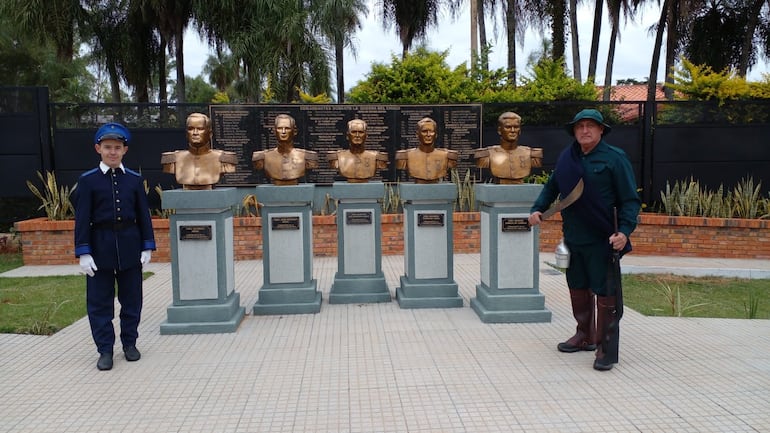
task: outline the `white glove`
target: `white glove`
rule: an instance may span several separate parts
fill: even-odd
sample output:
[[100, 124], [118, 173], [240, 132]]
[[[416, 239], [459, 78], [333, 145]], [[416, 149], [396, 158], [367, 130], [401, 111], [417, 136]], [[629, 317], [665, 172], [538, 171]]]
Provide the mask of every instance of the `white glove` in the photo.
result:
[[152, 250], [145, 250], [141, 252], [140, 258], [140, 262], [143, 266], [144, 265], [148, 264], [151, 260], [151, 256]]
[[89, 254], [84, 254], [79, 257], [79, 264], [82, 272], [89, 276], [93, 277], [94, 273], [97, 269], [93, 257]]

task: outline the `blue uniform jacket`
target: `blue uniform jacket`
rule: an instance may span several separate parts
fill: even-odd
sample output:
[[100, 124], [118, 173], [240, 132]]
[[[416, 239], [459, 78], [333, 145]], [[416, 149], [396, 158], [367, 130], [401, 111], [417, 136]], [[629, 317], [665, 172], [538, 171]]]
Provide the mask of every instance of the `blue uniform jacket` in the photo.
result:
[[75, 192], [75, 257], [85, 254], [92, 255], [98, 270], [114, 269], [121, 270], [140, 265], [141, 251], [156, 249], [149, 208], [142, 176], [138, 173], [128, 169], [103, 172], [99, 167], [82, 174], [79, 178]]

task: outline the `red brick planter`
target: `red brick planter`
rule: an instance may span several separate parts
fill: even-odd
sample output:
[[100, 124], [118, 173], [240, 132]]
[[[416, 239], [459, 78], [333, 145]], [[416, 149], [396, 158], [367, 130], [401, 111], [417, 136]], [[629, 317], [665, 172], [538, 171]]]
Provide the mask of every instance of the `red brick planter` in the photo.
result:
[[[770, 220], [763, 220], [680, 217], [644, 213], [639, 216], [640, 223], [632, 237], [634, 245], [634, 254], [691, 257], [736, 258], [770, 259]], [[50, 221], [44, 218], [15, 222], [15, 228], [21, 236], [24, 265], [50, 265], [75, 264], [73, 240], [74, 221]], [[262, 259], [261, 219], [256, 217], [239, 217], [234, 219], [234, 251], [236, 260]], [[478, 212], [454, 213], [454, 253], [478, 253], [480, 249], [479, 233], [480, 225], [480, 216]], [[337, 237], [336, 220], [334, 216], [313, 216], [313, 240], [315, 256], [337, 256]], [[382, 216], [382, 250], [384, 255], [397, 255], [403, 253], [403, 214], [387, 214]], [[169, 219], [154, 219], [153, 223], [158, 249], [153, 255], [153, 261], [166, 262], [170, 261]], [[561, 237], [561, 222], [558, 215], [542, 225], [539, 250], [552, 252]]]

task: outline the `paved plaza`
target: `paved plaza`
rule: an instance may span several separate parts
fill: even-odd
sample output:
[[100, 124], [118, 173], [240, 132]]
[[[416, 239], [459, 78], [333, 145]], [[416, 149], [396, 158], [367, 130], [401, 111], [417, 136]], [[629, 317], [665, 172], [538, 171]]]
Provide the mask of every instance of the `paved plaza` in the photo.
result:
[[[540, 267], [540, 286], [553, 319], [548, 323], [484, 324], [469, 306], [479, 279], [479, 254], [454, 256], [454, 277], [465, 303], [461, 309], [400, 309], [397, 302], [370, 304], [328, 304], [329, 289], [337, 269], [337, 258], [315, 258], [312, 271], [324, 296], [320, 314], [257, 316], [250, 314], [263, 281], [261, 261], [235, 262], [236, 286], [247, 315], [234, 334], [160, 335], [159, 330], [172, 299], [170, 263], [151, 263], [148, 268], [155, 274], [145, 281], [145, 305], [138, 343], [143, 358], [128, 364], [117, 346], [113, 370], [96, 371], [97, 358], [86, 317], [52, 336], [0, 334], [0, 432], [244, 432], [694, 432], [770, 432], [770, 320], [753, 320], [647, 317], [627, 308], [621, 324], [621, 362], [609, 373], [592, 370], [593, 352], [566, 354], [556, 351], [556, 344], [573, 334], [574, 326], [564, 276], [545, 264]], [[676, 272], [693, 275], [712, 274], [770, 279], [770, 261], [711, 260], [634, 256], [623, 258], [624, 272]], [[404, 256], [384, 256], [382, 266], [392, 294], [404, 269]], [[44, 267], [29, 266], [6, 272], [3, 276], [77, 273], [78, 266]], [[553, 262], [553, 255], [543, 254], [540, 260]]]

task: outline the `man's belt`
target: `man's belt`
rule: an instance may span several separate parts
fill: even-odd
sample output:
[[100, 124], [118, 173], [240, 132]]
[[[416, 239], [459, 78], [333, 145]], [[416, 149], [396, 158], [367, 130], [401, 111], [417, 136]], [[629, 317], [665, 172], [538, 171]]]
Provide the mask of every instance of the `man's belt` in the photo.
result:
[[121, 230], [132, 227], [136, 225], [135, 221], [128, 221], [126, 222], [111, 222], [93, 223], [91, 228], [98, 229]]
[[541, 214], [541, 221], [551, 217], [557, 212], [559, 212], [574, 203], [583, 194], [584, 184], [582, 178], [581, 178], [570, 193], [565, 197], [552, 206]]

